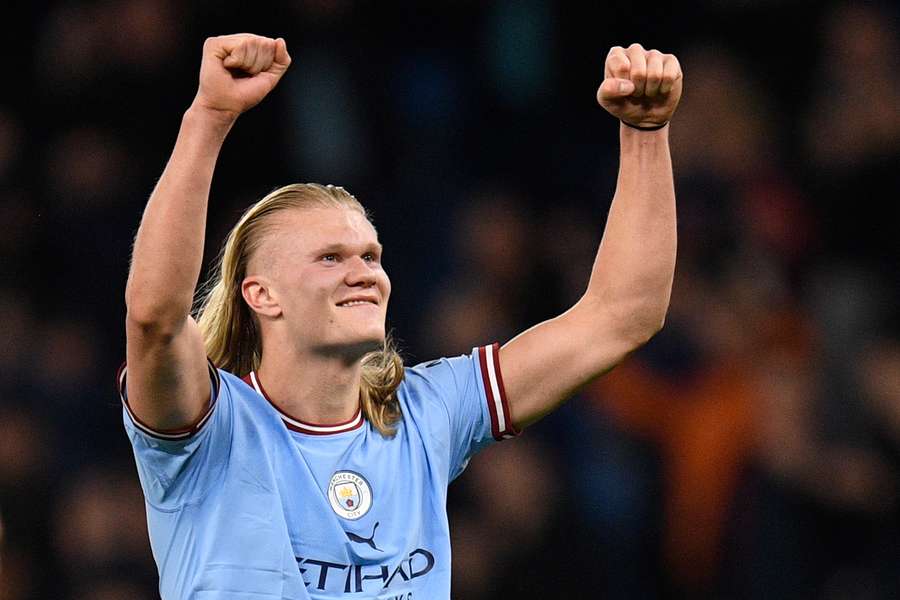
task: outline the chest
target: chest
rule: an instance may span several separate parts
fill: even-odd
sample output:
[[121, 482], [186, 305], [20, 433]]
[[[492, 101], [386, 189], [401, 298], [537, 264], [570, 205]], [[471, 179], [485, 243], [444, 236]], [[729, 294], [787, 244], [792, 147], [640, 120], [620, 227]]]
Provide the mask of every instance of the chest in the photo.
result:
[[267, 462], [265, 474], [277, 499], [286, 536], [309, 591], [330, 594], [390, 591], [414, 586], [419, 578], [427, 578], [449, 548], [449, 532], [446, 516], [446, 479], [423, 443], [400, 432], [390, 440], [361, 431], [355, 434], [318, 438], [288, 433], [273, 450], [274, 455]]

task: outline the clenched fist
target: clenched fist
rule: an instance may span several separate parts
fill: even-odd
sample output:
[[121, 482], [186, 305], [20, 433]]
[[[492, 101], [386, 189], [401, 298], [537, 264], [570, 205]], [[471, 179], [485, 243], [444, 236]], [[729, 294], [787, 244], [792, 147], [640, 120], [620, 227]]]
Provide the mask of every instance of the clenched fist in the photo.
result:
[[208, 38], [204, 44], [198, 92], [194, 101], [195, 105], [220, 112], [230, 117], [235, 118], [261, 101], [277, 84], [291, 63], [285, 42], [282, 38], [274, 39], [248, 34], [237, 34]]
[[597, 100], [604, 109], [622, 121], [638, 127], [652, 127], [662, 125], [670, 120], [680, 99], [682, 90], [682, 71], [677, 58], [671, 54], [664, 54], [656, 50], [646, 50], [639, 44], [634, 43], [626, 49], [619, 46], [613, 47], [609, 52], [605, 61], [604, 80], [597, 91]]

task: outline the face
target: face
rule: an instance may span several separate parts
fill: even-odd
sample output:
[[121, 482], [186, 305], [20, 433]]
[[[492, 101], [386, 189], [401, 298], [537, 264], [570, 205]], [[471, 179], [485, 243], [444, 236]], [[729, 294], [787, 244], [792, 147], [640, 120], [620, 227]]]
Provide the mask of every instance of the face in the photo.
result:
[[[285, 328], [288, 335], [301, 351], [356, 356], [377, 348], [384, 341], [386, 310], [391, 288], [389, 279], [381, 264], [382, 249], [373, 226], [360, 212], [347, 208], [314, 208], [283, 211], [273, 217], [273, 224], [248, 265], [248, 276], [244, 281], [245, 298], [250, 291], [252, 304], [261, 320], [270, 320], [274, 326]], [[253, 305], [253, 293], [259, 294], [256, 300], [261, 306]], [[259, 283], [255, 288], [252, 284], [254, 278]]]

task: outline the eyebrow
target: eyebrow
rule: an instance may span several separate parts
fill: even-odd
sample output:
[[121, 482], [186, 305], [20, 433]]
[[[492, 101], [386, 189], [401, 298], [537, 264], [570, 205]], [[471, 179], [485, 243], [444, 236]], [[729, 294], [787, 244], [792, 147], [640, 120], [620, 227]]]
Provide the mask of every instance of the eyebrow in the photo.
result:
[[[332, 243], [319, 248], [313, 251], [312, 254], [316, 256], [320, 256], [324, 254], [333, 253], [342, 253], [348, 250], [350, 246], [340, 243]], [[379, 254], [383, 253], [383, 247], [380, 243], [374, 242], [376, 243], [367, 243], [364, 247], [363, 252], [369, 252], [374, 251]]]

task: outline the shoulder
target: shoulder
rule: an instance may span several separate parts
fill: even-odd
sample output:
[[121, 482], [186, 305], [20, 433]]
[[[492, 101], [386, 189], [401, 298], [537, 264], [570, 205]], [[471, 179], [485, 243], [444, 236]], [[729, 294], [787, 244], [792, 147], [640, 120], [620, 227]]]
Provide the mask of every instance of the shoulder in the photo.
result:
[[441, 395], [458, 386], [461, 380], [469, 370], [468, 366], [470, 361], [469, 355], [449, 358], [440, 358], [420, 363], [411, 367], [406, 367], [404, 379], [399, 389], [408, 393]]
[[249, 376], [241, 377], [226, 371], [218, 369], [221, 381], [221, 388], [223, 395], [227, 394], [236, 412], [263, 417], [269, 417], [277, 414], [261, 390], [255, 387]]
[[474, 347], [471, 353], [452, 357], [444, 357], [420, 363], [405, 369], [405, 377], [400, 389], [402, 393], [417, 395], [431, 395], [445, 400], [449, 397], [470, 394], [477, 394], [479, 390], [499, 376], [498, 354], [498, 344]]
[[271, 420], [275, 413], [269, 406], [268, 402], [253, 386], [247, 379], [221, 369], [217, 369], [220, 383], [219, 388], [219, 399], [218, 403], [237, 422], [245, 423], [256, 422], [263, 423]]
[[222, 389], [227, 389], [229, 393], [241, 395], [248, 394], [255, 394], [255, 391], [250, 383], [247, 382], [246, 378], [242, 378], [234, 374], [222, 369], [217, 369], [221, 383]]

